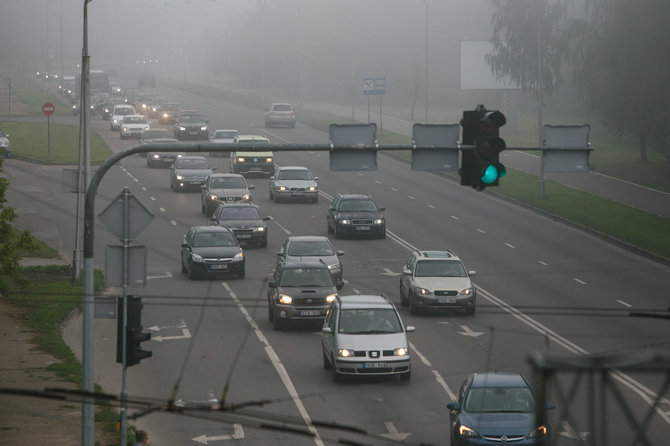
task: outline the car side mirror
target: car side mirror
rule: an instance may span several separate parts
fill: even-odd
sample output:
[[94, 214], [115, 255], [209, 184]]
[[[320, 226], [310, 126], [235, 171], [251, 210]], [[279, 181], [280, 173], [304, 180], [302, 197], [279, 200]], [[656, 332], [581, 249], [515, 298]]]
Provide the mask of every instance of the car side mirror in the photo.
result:
[[471, 276], [472, 276], [476, 275], [476, 271], [472, 270], [473, 271], [468, 271], [468, 275]]
[[319, 177], [314, 177], [314, 180], [317, 181], [319, 180]]
[[458, 402], [454, 401], [449, 403], [445, 406], [451, 411], [457, 411], [459, 410], [459, 406]]
[[545, 409], [547, 410], [554, 409], [556, 407], [554, 402], [546, 402], [545, 405]]
[[331, 327], [327, 326], [323, 326], [325, 327], [322, 327], [322, 333], [325, 334], [331, 334], [332, 332], [332, 331]]
[[272, 281], [268, 283], [268, 287], [272, 289], [276, 289], [277, 287], [276, 283], [273, 281]]
[[267, 216], [265, 217], [263, 217], [262, 220], [265, 221], [270, 221], [271, 219], [271, 217]]
[[181, 245], [182, 248], [187, 248], [189, 246], [187, 242], [182, 242]]
[[273, 175], [274, 176], [270, 176], [269, 179], [271, 180], [275, 180], [275, 176]]
[[255, 186], [253, 185], [248, 185], [248, 189], [250, 190], [254, 190], [255, 188]]
[[386, 209], [387, 208], [383, 207], [378, 209], [380, 210], [378, 211], [382, 212], [386, 210]]
[[211, 217], [210, 220], [210, 225], [218, 225], [219, 222], [217, 218], [215, 217]]
[[339, 256], [337, 257], [345, 255], [345, 252], [340, 250], [336, 251], [336, 255]]
[[405, 267], [403, 267], [402, 272], [403, 275], [411, 275], [411, 270], [409, 268]]
[[414, 326], [406, 326], [405, 329], [406, 332], [415, 332], [415, 330], [416, 330]]
[[212, 171], [214, 171], [218, 169], [216, 168], [218, 167], [214, 166], [212, 167]]
[[338, 279], [337, 281], [336, 279], [336, 288], [339, 290], [343, 288], [344, 284], [343, 280], [342, 279]]

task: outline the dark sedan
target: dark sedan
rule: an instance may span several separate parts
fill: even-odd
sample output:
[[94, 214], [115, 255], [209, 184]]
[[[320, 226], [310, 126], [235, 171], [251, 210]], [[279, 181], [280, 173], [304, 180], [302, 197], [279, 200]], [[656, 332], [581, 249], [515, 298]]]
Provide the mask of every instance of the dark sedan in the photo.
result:
[[327, 229], [328, 233], [333, 233], [335, 238], [339, 238], [344, 235], [351, 236], [363, 236], [385, 238], [386, 234], [385, 219], [382, 213], [386, 208], [379, 208], [373, 199], [369, 194], [337, 194], [334, 198], [329, 208], [327, 216]]
[[238, 202], [237, 203], [219, 204], [214, 211], [211, 221], [215, 225], [224, 226], [232, 230], [240, 243], [246, 245], [257, 245], [264, 248], [267, 247], [268, 237], [268, 229], [265, 221], [270, 220], [270, 217], [261, 217], [257, 206], [250, 203]]
[[228, 228], [219, 226], [196, 226], [189, 229], [181, 246], [181, 268], [183, 273], [188, 274], [189, 279], [200, 277], [206, 277], [226, 275], [232, 274], [239, 278], [245, 278], [245, 259], [243, 251], [233, 233]]
[[[535, 419], [535, 398], [528, 382], [523, 376], [517, 373], [473, 373], [467, 377], [461, 388], [457, 401], [447, 404], [450, 414], [451, 446], [488, 445], [498, 445], [507, 443], [517, 445], [540, 445], [549, 443], [551, 432], [548, 424], [538, 425]], [[554, 404], [548, 403], [546, 409], [554, 408]]]

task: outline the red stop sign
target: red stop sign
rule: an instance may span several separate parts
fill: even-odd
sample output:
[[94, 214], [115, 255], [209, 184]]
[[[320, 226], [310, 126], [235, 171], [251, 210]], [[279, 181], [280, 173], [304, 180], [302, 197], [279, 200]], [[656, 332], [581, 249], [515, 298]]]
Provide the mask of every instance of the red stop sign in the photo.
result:
[[51, 115], [54, 113], [55, 109], [55, 108], [54, 104], [48, 102], [42, 105], [42, 112], [46, 115]]

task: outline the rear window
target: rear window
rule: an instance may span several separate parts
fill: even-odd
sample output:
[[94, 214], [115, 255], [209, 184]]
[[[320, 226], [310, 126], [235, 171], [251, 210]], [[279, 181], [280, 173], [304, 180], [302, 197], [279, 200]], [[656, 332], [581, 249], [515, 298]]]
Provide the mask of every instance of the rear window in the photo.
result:
[[273, 111], [292, 111], [292, 106], [289, 104], [278, 104], [273, 106]]

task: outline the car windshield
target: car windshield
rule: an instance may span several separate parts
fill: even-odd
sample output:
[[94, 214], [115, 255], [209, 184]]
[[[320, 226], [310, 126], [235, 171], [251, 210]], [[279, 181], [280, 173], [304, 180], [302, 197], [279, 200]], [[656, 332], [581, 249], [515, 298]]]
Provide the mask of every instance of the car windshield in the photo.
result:
[[338, 209], [343, 212], [373, 212], [377, 211], [377, 207], [375, 203], [371, 200], [342, 200]]
[[310, 171], [306, 170], [291, 170], [283, 169], [278, 171], [277, 179], [282, 180], [312, 180], [313, 177]]
[[233, 139], [237, 134], [236, 132], [220, 131], [216, 132], [215, 132], [213, 139]]
[[217, 189], [243, 189], [247, 187], [245, 182], [243, 178], [237, 177], [231, 177], [229, 178], [225, 177], [217, 178], [212, 178], [210, 188]]
[[124, 123], [132, 123], [139, 124], [137, 123], [143, 124], [147, 124], [147, 122], [145, 118], [143, 117], [138, 117], [131, 116], [124, 118]]
[[328, 241], [324, 240], [322, 241], [295, 241], [290, 244], [287, 254], [291, 256], [331, 256], [335, 254], [332, 247]]
[[229, 247], [238, 245], [234, 234], [227, 232], [200, 232], [195, 235], [193, 243], [193, 247]]
[[464, 410], [468, 412], [533, 412], [535, 408], [533, 396], [529, 388], [516, 388], [490, 387], [488, 388], [471, 388], [467, 395], [464, 404]]
[[278, 105], [274, 105], [272, 110], [275, 111], [291, 111], [292, 109], [291, 105], [287, 104], [276, 104]]
[[134, 110], [131, 108], [127, 107], [123, 107], [123, 108], [116, 109], [115, 114], [118, 115], [124, 116], [125, 115], [130, 115], [134, 114]]
[[261, 220], [260, 216], [256, 208], [252, 207], [228, 207], [224, 206], [221, 212], [219, 219], [222, 220]]
[[462, 264], [458, 261], [444, 260], [437, 261], [433, 260], [434, 261], [418, 261], [416, 267], [414, 277], [466, 277], [466, 273]]
[[181, 169], [206, 170], [210, 170], [211, 168], [208, 162], [204, 159], [181, 158], [183, 159], [178, 160], [174, 168]]
[[341, 311], [338, 328], [338, 333], [347, 334], [364, 334], [387, 333], [397, 333], [402, 331], [402, 326], [395, 311], [391, 308], [367, 308], [365, 309], [345, 309]]
[[179, 110], [179, 105], [177, 104], [165, 104], [164, 106], [163, 104], [162, 110], [167, 110], [172, 111]]
[[179, 118], [181, 122], [189, 123], [204, 122], [205, 120], [203, 116], [201, 115], [183, 115]]
[[281, 287], [305, 287], [309, 286], [316, 287], [326, 287], [333, 286], [332, 278], [327, 268], [288, 268], [283, 271], [279, 284]]

